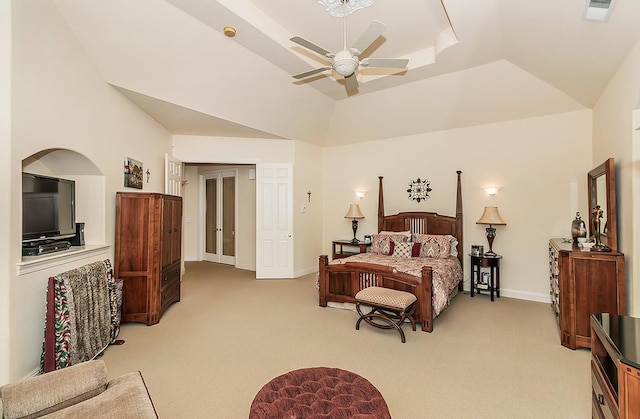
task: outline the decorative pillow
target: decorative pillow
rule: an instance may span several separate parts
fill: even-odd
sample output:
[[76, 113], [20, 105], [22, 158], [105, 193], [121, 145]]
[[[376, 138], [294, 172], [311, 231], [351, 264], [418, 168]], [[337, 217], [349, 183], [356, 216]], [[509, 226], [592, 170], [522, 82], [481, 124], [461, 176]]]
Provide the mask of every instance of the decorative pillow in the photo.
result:
[[450, 256], [454, 257], [458, 257], [458, 252], [457, 248], [458, 244], [458, 240], [454, 237], [452, 236], [448, 236], [451, 238], [450, 241], [450, 248], [451, 246]]
[[420, 257], [420, 252], [422, 247], [422, 243], [416, 242], [413, 243], [411, 258], [412, 257]]
[[378, 234], [384, 235], [382, 234], [391, 235], [401, 235], [406, 236], [407, 240], [405, 241], [410, 241], [411, 239], [411, 231], [401, 231], [397, 232], [391, 231], [380, 231]]
[[449, 258], [452, 254], [452, 239], [455, 240], [454, 236], [448, 235], [439, 235], [418, 234], [414, 235], [414, 242], [421, 243], [420, 257], [443, 258]]
[[394, 247], [391, 256], [401, 257], [406, 258], [411, 258], [412, 256], [412, 250], [414, 246], [414, 242], [402, 242], [400, 243], [394, 243]]
[[372, 237], [372, 241], [371, 252], [379, 254], [388, 255], [394, 250], [391, 247], [391, 243], [394, 241], [398, 243], [402, 243], [407, 241], [407, 237], [403, 235], [399, 235], [395, 234], [394, 235], [386, 234], [373, 234]]

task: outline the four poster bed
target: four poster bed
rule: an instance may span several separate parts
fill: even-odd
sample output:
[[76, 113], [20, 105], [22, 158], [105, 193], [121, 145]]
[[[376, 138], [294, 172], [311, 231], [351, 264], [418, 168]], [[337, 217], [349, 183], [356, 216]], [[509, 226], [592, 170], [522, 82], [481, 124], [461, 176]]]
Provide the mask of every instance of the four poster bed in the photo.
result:
[[341, 303], [355, 303], [355, 296], [361, 289], [371, 286], [383, 287], [410, 292], [417, 297], [415, 319], [425, 332], [433, 332], [433, 319], [445, 309], [451, 297], [462, 290], [463, 282], [463, 224], [461, 183], [461, 171], [457, 171], [456, 216], [446, 216], [431, 212], [403, 212], [392, 215], [385, 215], [382, 182], [383, 177], [379, 176], [378, 222], [378, 234], [373, 236], [372, 251], [329, 262], [327, 255], [319, 256], [319, 306], [326, 307], [329, 302]]

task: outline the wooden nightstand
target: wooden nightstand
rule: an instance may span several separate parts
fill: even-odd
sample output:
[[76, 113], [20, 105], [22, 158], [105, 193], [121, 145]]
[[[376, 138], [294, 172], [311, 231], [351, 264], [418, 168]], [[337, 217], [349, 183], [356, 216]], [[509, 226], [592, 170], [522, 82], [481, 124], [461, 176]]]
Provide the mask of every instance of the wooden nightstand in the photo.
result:
[[[478, 256], [470, 254], [471, 260], [471, 289], [470, 294], [473, 298], [475, 293], [481, 294], [484, 291], [489, 291], [491, 301], [494, 301], [494, 292], [497, 298], [500, 298], [500, 261], [503, 257], [500, 255], [491, 256], [487, 255]], [[489, 268], [489, 277], [488, 281], [481, 281], [481, 268]]]
[[371, 246], [371, 243], [365, 243], [361, 241], [357, 243], [354, 243], [350, 240], [337, 240], [332, 242], [332, 259], [345, 258], [353, 255], [367, 252], [367, 248]]

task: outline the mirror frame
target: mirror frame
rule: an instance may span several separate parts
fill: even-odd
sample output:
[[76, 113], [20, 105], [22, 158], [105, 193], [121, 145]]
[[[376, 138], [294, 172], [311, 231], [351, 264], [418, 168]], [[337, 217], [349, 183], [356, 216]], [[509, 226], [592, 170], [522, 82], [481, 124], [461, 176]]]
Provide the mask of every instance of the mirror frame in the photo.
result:
[[607, 220], [607, 234], [601, 233], [601, 237], [602, 243], [610, 247], [612, 251], [618, 252], [617, 229], [617, 211], [616, 194], [615, 165], [614, 158], [608, 158], [605, 162], [588, 173], [588, 182], [589, 224], [590, 238], [594, 235], [591, 219], [591, 212], [596, 205], [597, 201], [597, 181], [601, 176], [605, 176], [605, 188]]

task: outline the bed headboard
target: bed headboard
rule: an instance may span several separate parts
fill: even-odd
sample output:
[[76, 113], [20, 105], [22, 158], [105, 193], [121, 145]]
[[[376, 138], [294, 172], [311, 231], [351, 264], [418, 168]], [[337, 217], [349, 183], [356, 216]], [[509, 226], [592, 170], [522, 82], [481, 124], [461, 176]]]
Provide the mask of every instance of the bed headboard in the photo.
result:
[[383, 185], [383, 177], [379, 176], [378, 224], [378, 231], [410, 231], [417, 234], [424, 234], [445, 235], [450, 234], [457, 238], [458, 242], [458, 257], [462, 265], [463, 262], [463, 218], [461, 184], [461, 171], [457, 170], [456, 212], [455, 216], [447, 216], [432, 212], [402, 212], [391, 215], [385, 215], [384, 210]]

